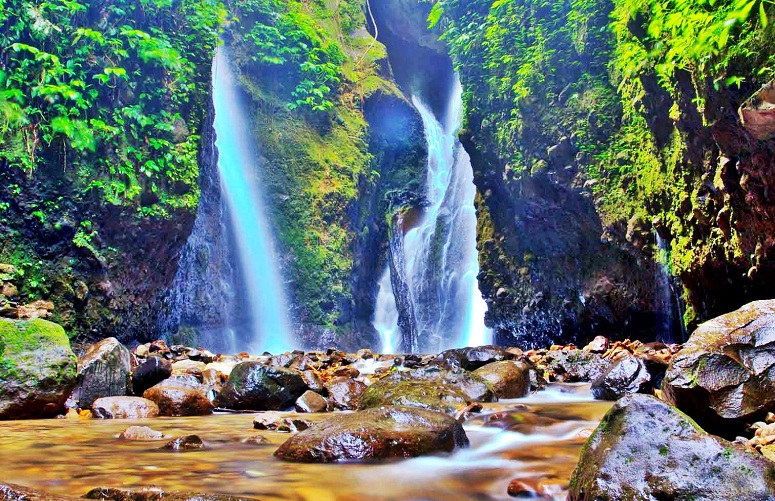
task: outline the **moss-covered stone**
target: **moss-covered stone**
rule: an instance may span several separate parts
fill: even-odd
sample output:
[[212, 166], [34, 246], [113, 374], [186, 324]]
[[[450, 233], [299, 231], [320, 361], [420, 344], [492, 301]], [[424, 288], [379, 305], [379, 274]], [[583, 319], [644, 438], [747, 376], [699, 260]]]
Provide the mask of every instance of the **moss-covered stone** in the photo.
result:
[[775, 495], [775, 466], [752, 450], [707, 434], [685, 414], [652, 396], [632, 395], [619, 400], [604, 418], [585, 444], [578, 464], [572, 475], [568, 501], [633, 501], [657, 499], [674, 499], [704, 501], [724, 499], [746, 501], [772, 500]]
[[62, 410], [65, 401], [75, 385], [76, 371], [76, 358], [70, 347], [69, 339], [61, 326], [42, 319], [24, 320], [17, 321], [0, 318], [0, 411], [0, 419], [14, 419], [44, 417], [52, 417]]

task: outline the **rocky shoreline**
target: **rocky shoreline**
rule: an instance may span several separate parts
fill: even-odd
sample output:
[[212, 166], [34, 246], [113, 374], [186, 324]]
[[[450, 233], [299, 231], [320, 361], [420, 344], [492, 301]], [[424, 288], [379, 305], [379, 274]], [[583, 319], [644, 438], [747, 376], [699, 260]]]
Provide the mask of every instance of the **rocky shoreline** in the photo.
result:
[[[60, 417], [74, 420], [200, 416], [218, 412], [255, 413], [253, 428], [291, 435], [274, 453], [278, 460], [296, 462], [370, 462], [452, 452], [470, 443], [461, 424], [481, 411], [483, 404], [538, 393], [549, 383], [589, 382], [594, 399], [617, 401], [584, 445], [577, 467], [567, 484], [568, 500], [705, 499], [775, 499], [775, 408], [775, 326], [775, 301], [758, 301], [701, 325], [684, 346], [634, 341], [611, 342], [600, 336], [582, 348], [569, 345], [529, 351], [492, 346], [456, 349], [429, 355], [381, 355], [365, 349], [349, 354], [333, 348], [326, 351], [297, 351], [276, 355], [220, 355], [201, 349], [155, 341], [129, 349], [113, 338], [101, 340], [76, 357], [62, 328], [43, 319], [18, 320], [0, 319], [0, 419]], [[197, 435], [169, 437], [148, 427], [129, 426], [120, 439], [158, 441], [161, 447], [176, 451], [201, 450], [205, 445]], [[171, 496], [154, 491], [132, 492], [101, 488], [86, 495], [92, 499], [145, 500]], [[47, 499], [46, 495], [8, 484], [0, 490], [0, 500]], [[517, 481], [508, 487], [510, 496], [540, 498], [545, 494]], [[201, 495], [177, 493], [179, 500]], [[207, 494], [205, 499], [227, 499]]]

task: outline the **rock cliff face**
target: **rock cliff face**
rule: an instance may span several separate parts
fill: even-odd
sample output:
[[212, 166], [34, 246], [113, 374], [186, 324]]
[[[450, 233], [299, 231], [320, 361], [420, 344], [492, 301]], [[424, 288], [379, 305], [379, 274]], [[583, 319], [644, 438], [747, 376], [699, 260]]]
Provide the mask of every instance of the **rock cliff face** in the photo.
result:
[[[487, 325], [495, 329], [498, 344], [536, 345], [581, 340], [599, 332], [614, 337], [624, 332], [644, 338], [653, 338], [666, 322], [662, 317], [671, 298], [659, 295], [654, 286], [659, 267], [637, 248], [600, 239], [604, 229], [589, 188], [584, 186], [587, 157], [581, 151], [581, 143], [572, 134], [575, 123], [556, 116], [564, 114], [578, 120], [563, 101], [568, 97], [545, 99], [536, 97], [522, 117], [520, 132], [510, 131], [509, 111], [513, 106], [501, 92], [487, 87], [505, 68], [484, 62], [483, 26], [488, 22], [488, 2], [479, 1], [448, 9], [444, 23], [461, 23], [463, 35], [473, 43], [466, 45], [470, 59], [465, 58], [451, 36], [451, 47], [428, 41], [440, 35], [426, 28], [430, 5], [408, 7], [397, 0], [382, 3], [375, 11], [380, 34], [384, 36], [392, 61], [404, 61], [406, 54], [417, 54], [423, 64], [393, 64], [402, 68], [403, 86], [434, 96], [445, 97], [444, 71], [449, 71], [448, 49], [459, 69], [465, 93], [466, 117], [461, 139], [472, 160], [478, 193], [480, 288], [488, 303]], [[582, 73], [604, 71], [604, 66], [585, 56], [577, 57], [583, 69], [561, 70], [556, 87], [581, 87]], [[533, 169], [517, 166], [513, 157], [528, 158]], [[512, 134], [513, 141], [505, 148], [503, 138]], [[604, 137], [608, 132], [602, 124], [597, 134]]]

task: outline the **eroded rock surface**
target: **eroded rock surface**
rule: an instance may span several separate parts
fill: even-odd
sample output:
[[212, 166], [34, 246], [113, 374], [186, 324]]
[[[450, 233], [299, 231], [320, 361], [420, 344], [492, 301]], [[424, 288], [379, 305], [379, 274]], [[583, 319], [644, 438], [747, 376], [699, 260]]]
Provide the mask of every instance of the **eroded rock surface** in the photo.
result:
[[742, 432], [747, 425], [764, 418], [767, 412], [775, 410], [775, 300], [752, 302], [737, 310], [711, 320], [700, 325], [681, 350], [673, 359], [662, 383], [665, 399], [691, 416], [708, 431], [730, 438]]

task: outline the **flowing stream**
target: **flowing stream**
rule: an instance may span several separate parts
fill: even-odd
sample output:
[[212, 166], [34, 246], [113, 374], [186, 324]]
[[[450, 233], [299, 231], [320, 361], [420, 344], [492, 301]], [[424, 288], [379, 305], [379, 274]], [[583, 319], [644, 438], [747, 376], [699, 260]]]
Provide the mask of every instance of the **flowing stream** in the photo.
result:
[[[477, 346], [491, 343], [491, 331], [485, 327], [484, 318], [487, 308], [479, 290], [477, 276], [479, 271], [478, 254], [476, 246], [476, 214], [474, 206], [476, 191], [470, 159], [457, 137], [463, 114], [462, 86], [456, 77], [443, 123], [435, 116], [428, 106], [415, 96], [411, 101], [422, 117], [428, 148], [428, 167], [426, 190], [428, 205], [416, 226], [408, 230], [403, 237], [401, 249], [392, 251], [403, 255], [391, 257], [402, 269], [400, 275], [405, 277], [409, 296], [404, 303], [410, 311], [402, 312], [409, 317], [413, 327], [412, 339], [407, 342], [407, 333], [400, 334], [396, 284], [391, 284], [391, 272], [385, 271], [380, 281], [373, 325], [381, 335], [383, 352], [396, 352], [398, 348], [414, 352], [436, 352], [460, 346]], [[398, 345], [398, 339], [403, 334], [404, 344]]]
[[[0, 481], [12, 482], [54, 494], [80, 496], [96, 486], [127, 488], [157, 487], [167, 490], [181, 490], [250, 496], [261, 500], [338, 501], [372, 500], [377, 501], [510, 500], [506, 488], [511, 480], [518, 479], [558, 501], [565, 499], [565, 490], [585, 439], [612, 404], [590, 400], [587, 386], [547, 390], [526, 398], [484, 404], [484, 411], [463, 425], [472, 445], [448, 455], [431, 456], [378, 465], [356, 464], [298, 464], [279, 461], [271, 455], [279, 445], [288, 438], [287, 434], [253, 430], [251, 414], [224, 414], [201, 417], [161, 418], [150, 420], [98, 420], [66, 419], [5, 422], [0, 437], [0, 463], [4, 466]], [[116, 437], [130, 425], [147, 425], [169, 436], [196, 434], [205, 442], [206, 450], [192, 452], [159, 451], [164, 442], [137, 442], [120, 440]], [[272, 444], [265, 446], [248, 445], [240, 441], [258, 434], [268, 437]], [[304, 418], [323, 419], [327, 414], [308, 415]]]

